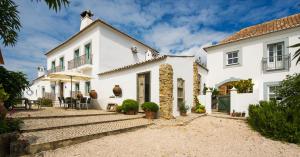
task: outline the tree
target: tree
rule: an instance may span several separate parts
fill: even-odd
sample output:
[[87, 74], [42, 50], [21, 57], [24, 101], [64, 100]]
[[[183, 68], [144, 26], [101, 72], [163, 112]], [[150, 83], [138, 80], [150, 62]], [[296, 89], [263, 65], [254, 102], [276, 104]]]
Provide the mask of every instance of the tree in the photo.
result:
[[29, 83], [29, 82], [27, 79], [25, 74], [21, 72], [16, 72], [7, 70], [2, 66], [0, 66], [0, 84], [2, 84], [4, 90], [8, 95], [9, 93], [9, 97], [5, 102], [4, 100], [4, 105], [8, 108], [16, 103], [16, 99], [22, 96], [22, 92], [28, 87]]
[[293, 59], [294, 59], [298, 58], [296, 62], [296, 66], [300, 61], [300, 43], [296, 43], [298, 44], [295, 44], [291, 46], [288, 47], [291, 48], [295, 48], [299, 47], [295, 52], [294, 56], [293, 54]]
[[[18, 33], [20, 31], [21, 25], [19, 15], [18, 7], [14, 1], [12, 0], [1, 0], [0, 3], [0, 40], [3, 40], [4, 47], [9, 45], [13, 46], [15, 45], [17, 41]], [[39, 2], [44, 1], [50, 9], [51, 9], [57, 12], [58, 11], [62, 8], [62, 6], [66, 7], [70, 4], [69, 0], [36, 0], [34, 1]], [[33, 1], [35, 0], [30, 0]]]

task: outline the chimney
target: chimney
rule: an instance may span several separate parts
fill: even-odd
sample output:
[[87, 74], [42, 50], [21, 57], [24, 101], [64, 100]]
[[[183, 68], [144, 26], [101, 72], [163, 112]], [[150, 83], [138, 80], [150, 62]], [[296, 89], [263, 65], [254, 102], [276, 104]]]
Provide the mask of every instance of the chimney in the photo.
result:
[[37, 67], [38, 72], [36, 73], [38, 73], [38, 77], [40, 77], [44, 75], [45, 75], [45, 68], [42, 66], [38, 66], [40, 67]]
[[94, 15], [93, 14], [90, 10], [85, 10], [87, 11], [83, 11], [80, 15], [81, 15], [81, 21], [80, 30], [84, 29], [84, 28], [93, 22], [94, 21], [90, 18]]

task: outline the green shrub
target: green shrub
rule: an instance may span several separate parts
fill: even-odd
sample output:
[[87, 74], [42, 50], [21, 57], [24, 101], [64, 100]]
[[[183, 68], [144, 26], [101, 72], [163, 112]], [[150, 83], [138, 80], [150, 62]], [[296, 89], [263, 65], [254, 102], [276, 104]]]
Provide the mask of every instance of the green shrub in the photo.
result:
[[0, 120], [0, 134], [12, 132], [17, 131], [19, 131], [21, 126], [20, 125], [24, 122], [20, 119], [8, 119], [8, 118], [4, 120]]
[[187, 112], [187, 111], [189, 108], [190, 107], [184, 104], [186, 103], [181, 103], [179, 106], [179, 111], [182, 112]]
[[146, 111], [157, 112], [159, 109], [159, 107], [156, 103], [152, 102], [146, 102], [142, 104], [142, 108], [146, 113]]
[[276, 103], [276, 101], [271, 101], [269, 102], [263, 101], [258, 105], [250, 105], [249, 108], [249, 114], [248, 121], [251, 127], [259, 132], [263, 135], [267, 137], [290, 142], [295, 143], [300, 143], [300, 110], [296, 110], [280, 104]]
[[126, 113], [130, 111], [133, 111], [138, 112], [139, 105], [137, 101], [135, 101], [137, 100], [127, 99], [123, 101], [122, 106], [123, 111]]
[[123, 107], [122, 109], [122, 105], [118, 105], [116, 108], [116, 112], [121, 113], [122, 113]]
[[53, 107], [53, 104], [51, 99], [45, 98], [39, 98], [38, 101], [39, 105], [45, 107]]
[[205, 108], [206, 107], [198, 102], [196, 105], [197, 106], [194, 106], [192, 110], [196, 113], [205, 113], [206, 112]]

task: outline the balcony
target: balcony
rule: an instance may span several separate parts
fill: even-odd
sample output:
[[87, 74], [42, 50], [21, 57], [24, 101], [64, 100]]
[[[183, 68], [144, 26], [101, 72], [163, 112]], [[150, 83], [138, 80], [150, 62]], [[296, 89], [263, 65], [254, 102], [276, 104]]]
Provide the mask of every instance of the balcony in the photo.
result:
[[264, 57], [262, 60], [262, 67], [264, 72], [279, 70], [289, 70], [290, 64], [291, 58], [290, 60], [290, 55], [284, 55], [276, 56], [276, 55], [272, 57]]
[[83, 55], [77, 58], [72, 59], [74, 60], [68, 61], [68, 70], [69, 70], [80, 67], [84, 65], [92, 65], [92, 56], [91, 54], [89, 58], [87, 55]]
[[63, 66], [57, 66], [53, 68], [48, 70], [47, 71], [48, 74], [56, 72], [60, 72], [65, 70], [65, 67]]

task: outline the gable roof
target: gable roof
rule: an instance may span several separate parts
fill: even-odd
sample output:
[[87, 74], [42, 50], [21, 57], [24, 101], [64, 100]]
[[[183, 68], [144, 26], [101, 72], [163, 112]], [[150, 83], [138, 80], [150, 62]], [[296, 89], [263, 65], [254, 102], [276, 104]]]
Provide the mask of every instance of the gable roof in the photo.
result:
[[140, 62], [139, 62], [132, 64], [121, 67], [107, 71], [100, 73], [97, 75], [102, 75], [115, 72], [120, 71], [127, 69], [133, 68], [138, 66], [147, 64], [157, 61], [162, 60], [168, 57], [167, 55], [162, 55], [151, 59]]
[[300, 26], [300, 13], [296, 14], [278, 19], [273, 20], [256, 25], [244, 28], [219, 42], [218, 44], [214, 45], [204, 48], [205, 49], [234, 42], [246, 39], [263, 35], [288, 29], [295, 28]]
[[142, 42], [123, 32], [119, 30], [111, 25], [103, 21], [104, 20], [97, 19], [87, 26], [69, 38], [65, 41], [60, 44], [46, 53], [45, 54], [45, 55], [49, 55], [50, 54], [56, 50], [60, 48], [64, 45], [71, 41], [71, 40], [87, 31], [88, 29], [98, 24], [103, 24], [123, 35], [124, 35], [129, 38], [147, 47], [151, 50], [152, 53], [154, 53], [158, 54], [159, 52], [157, 50]]

